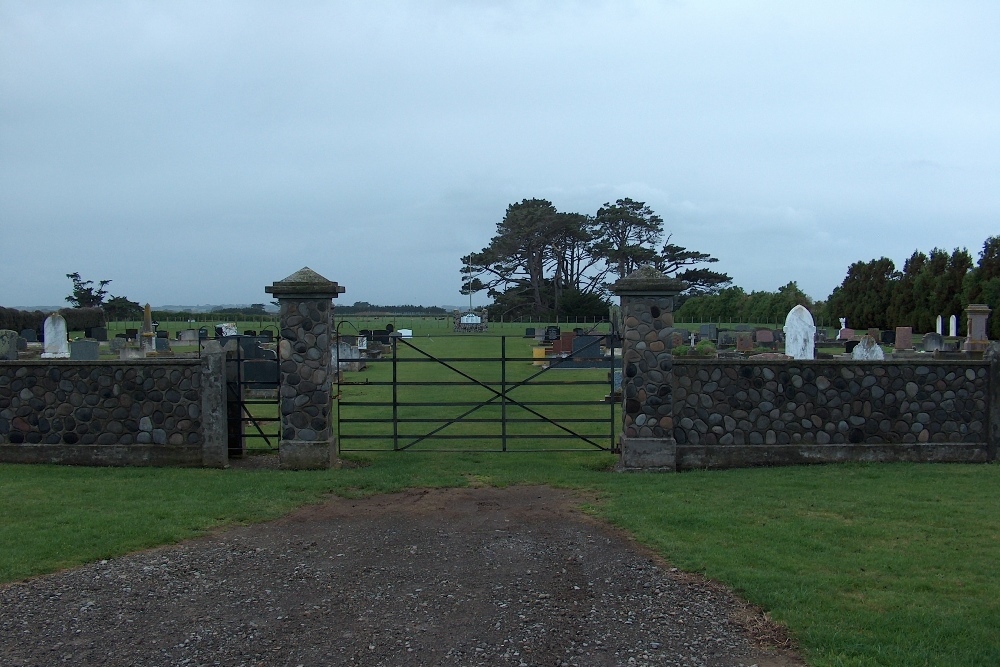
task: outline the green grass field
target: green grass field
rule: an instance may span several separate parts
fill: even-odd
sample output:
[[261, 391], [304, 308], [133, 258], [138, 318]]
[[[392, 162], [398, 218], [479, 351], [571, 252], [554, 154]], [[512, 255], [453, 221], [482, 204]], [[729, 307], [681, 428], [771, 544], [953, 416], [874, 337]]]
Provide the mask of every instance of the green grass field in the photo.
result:
[[586, 509], [632, 533], [679, 567], [725, 582], [789, 627], [811, 665], [1000, 665], [1000, 582], [995, 565], [1000, 559], [1000, 469], [994, 465], [845, 465], [672, 474], [622, 474], [605, 471], [614, 458], [606, 454], [416, 454], [391, 452], [365, 455], [362, 467], [315, 472], [155, 469], [96, 469], [47, 466], [0, 465], [0, 580], [14, 580], [189, 537], [217, 527], [271, 519], [301, 504], [319, 501], [328, 493], [358, 496], [417, 487], [540, 484], [597, 491], [602, 501]]

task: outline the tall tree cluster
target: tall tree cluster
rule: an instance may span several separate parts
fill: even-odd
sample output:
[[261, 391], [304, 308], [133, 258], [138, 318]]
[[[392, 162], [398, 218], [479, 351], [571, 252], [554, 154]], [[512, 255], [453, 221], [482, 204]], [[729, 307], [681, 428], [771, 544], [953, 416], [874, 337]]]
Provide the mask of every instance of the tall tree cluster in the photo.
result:
[[683, 321], [706, 322], [730, 322], [735, 321], [759, 323], [778, 323], [783, 322], [789, 311], [797, 305], [803, 305], [811, 309], [815, 306], [811, 298], [801, 290], [796, 282], [792, 281], [781, 287], [775, 292], [755, 291], [748, 294], [739, 286], [726, 287], [716, 293], [695, 296], [684, 301], [676, 313], [677, 317]]
[[855, 328], [909, 326], [918, 332], [934, 331], [937, 316], [959, 315], [960, 330], [964, 331], [965, 323], [962, 314], [969, 303], [985, 303], [995, 311], [990, 320], [990, 338], [1000, 338], [1000, 276], [1000, 236], [993, 236], [985, 241], [976, 263], [966, 248], [956, 248], [950, 253], [937, 247], [928, 253], [916, 251], [905, 261], [901, 271], [897, 270], [892, 260], [884, 257], [866, 262], [856, 262], [850, 266], [844, 280], [829, 297], [825, 305], [825, 314], [831, 318], [846, 317], [849, 325]]
[[625, 198], [604, 205], [593, 215], [558, 211], [552, 203], [543, 199], [525, 199], [508, 207], [487, 247], [462, 258], [463, 295], [486, 290], [494, 301], [492, 318], [502, 315], [607, 315], [607, 286], [644, 264], [651, 264], [667, 274], [689, 283], [693, 293], [711, 293], [730, 283], [730, 276], [696, 266], [718, 262], [708, 254], [692, 251], [672, 243], [670, 235], [664, 240], [664, 221], [645, 203]]

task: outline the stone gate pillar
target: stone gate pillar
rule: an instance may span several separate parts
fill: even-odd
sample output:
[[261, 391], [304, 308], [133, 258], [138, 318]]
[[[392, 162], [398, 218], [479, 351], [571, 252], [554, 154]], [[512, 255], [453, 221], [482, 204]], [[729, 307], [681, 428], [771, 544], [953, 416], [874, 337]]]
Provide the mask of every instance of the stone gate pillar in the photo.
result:
[[672, 328], [674, 298], [686, 285], [661, 273], [652, 267], [644, 266], [618, 281], [610, 289], [621, 297], [623, 353], [622, 362], [623, 429], [619, 440], [621, 468], [630, 469], [657, 469], [676, 470], [676, 448], [673, 434], [672, 395], [672, 361], [670, 335]]
[[278, 300], [280, 308], [279, 375], [279, 404], [281, 435], [279, 446], [279, 466], [286, 469], [308, 469], [329, 468], [334, 456], [335, 444], [331, 426], [331, 381], [333, 370], [331, 366], [332, 299], [344, 292], [344, 288], [306, 267], [264, 289]]

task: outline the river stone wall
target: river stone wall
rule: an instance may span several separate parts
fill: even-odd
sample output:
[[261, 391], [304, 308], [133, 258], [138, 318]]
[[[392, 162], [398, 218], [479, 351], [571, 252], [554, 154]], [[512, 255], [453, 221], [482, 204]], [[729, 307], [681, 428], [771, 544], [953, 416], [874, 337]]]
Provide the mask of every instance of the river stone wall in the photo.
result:
[[677, 469], [729, 467], [848, 461], [952, 461], [985, 462], [993, 459], [990, 447], [990, 363], [978, 361], [888, 361], [871, 363], [818, 361], [759, 361], [685, 360], [673, 359], [673, 413]]
[[198, 359], [158, 359], [121, 362], [28, 360], [15, 362], [0, 362], [0, 461], [20, 463], [54, 463], [96, 465], [166, 465], [199, 466], [203, 464], [203, 446], [206, 442], [202, 414], [202, 361]]

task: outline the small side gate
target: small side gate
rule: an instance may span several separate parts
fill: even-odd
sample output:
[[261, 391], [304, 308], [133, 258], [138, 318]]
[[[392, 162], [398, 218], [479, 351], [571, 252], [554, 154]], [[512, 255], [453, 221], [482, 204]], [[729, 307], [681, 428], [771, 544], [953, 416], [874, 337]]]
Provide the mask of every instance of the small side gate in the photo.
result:
[[335, 388], [338, 444], [341, 452], [386, 451], [487, 452], [615, 451], [620, 421], [616, 416], [614, 369], [620, 366], [617, 358], [599, 354], [601, 337], [565, 356], [546, 359], [532, 356], [530, 342], [518, 337], [489, 337], [495, 353], [485, 357], [472, 354], [483, 348], [483, 336], [432, 336], [418, 342], [393, 335], [383, 357], [366, 359], [367, 371], [352, 374]]
[[226, 340], [237, 340], [235, 350], [227, 354], [226, 377], [229, 457], [241, 457], [246, 451], [277, 451], [280, 439], [280, 419], [278, 411], [279, 391], [279, 377], [277, 355], [270, 348], [277, 349], [277, 339], [269, 336], [252, 336], [240, 335], [218, 340], [225, 345]]

